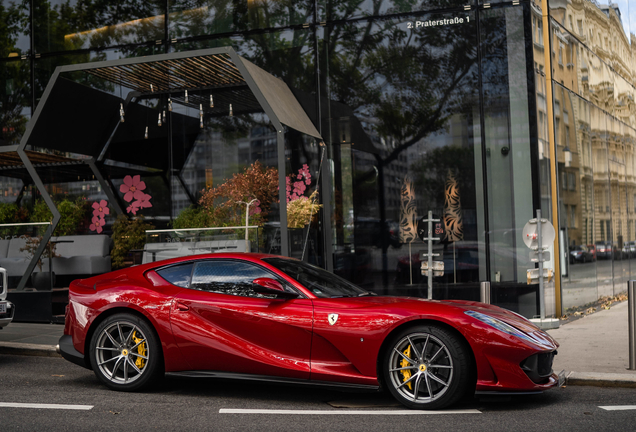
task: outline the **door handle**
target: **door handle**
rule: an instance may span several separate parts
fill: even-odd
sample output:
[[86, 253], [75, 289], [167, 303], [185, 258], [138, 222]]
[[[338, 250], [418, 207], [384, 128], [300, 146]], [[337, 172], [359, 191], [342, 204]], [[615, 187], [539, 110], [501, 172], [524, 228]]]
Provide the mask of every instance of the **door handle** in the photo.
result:
[[180, 302], [177, 302], [176, 305], [177, 310], [182, 311], [188, 311], [189, 309], [190, 308], [186, 305]]

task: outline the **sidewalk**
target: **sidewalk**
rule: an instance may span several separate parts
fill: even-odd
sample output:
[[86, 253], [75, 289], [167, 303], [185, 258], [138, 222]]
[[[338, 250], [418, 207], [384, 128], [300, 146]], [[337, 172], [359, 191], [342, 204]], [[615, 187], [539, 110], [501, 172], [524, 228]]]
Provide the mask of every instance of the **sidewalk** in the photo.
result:
[[609, 310], [603, 310], [562, 325], [557, 329], [550, 330], [547, 332], [559, 342], [558, 354], [555, 358], [553, 368], [555, 372], [566, 371], [568, 385], [588, 385], [636, 387], [636, 371], [628, 370], [629, 365], [628, 312], [628, 301], [621, 302], [613, 304]]
[[[627, 301], [613, 304], [609, 310], [603, 310], [570, 322], [562, 324], [560, 328], [548, 331], [560, 344], [553, 368], [555, 372], [566, 371], [567, 385], [586, 385], [636, 387], [636, 371], [627, 370], [629, 365], [628, 350], [628, 316]], [[49, 324], [12, 323], [0, 331], [0, 354], [36, 355], [41, 356], [59, 356], [54, 349], [63, 333], [63, 325]]]

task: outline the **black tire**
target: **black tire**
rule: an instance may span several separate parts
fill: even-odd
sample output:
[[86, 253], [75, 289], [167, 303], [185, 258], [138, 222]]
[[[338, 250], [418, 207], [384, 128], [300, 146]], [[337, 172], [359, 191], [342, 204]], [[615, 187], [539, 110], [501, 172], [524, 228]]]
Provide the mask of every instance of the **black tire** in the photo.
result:
[[422, 325], [408, 328], [397, 334], [390, 340], [384, 353], [381, 365], [383, 381], [393, 397], [408, 408], [429, 410], [445, 408], [457, 402], [463, 397], [470, 385], [471, 357], [465, 342], [448, 330], [434, 325]]
[[138, 391], [160, 382], [164, 374], [163, 356], [159, 339], [151, 325], [136, 315], [125, 313], [119, 313], [109, 317], [99, 324], [90, 341], [90, 359], [91, 365], [98, 379], [111, 389], [121, 391]]

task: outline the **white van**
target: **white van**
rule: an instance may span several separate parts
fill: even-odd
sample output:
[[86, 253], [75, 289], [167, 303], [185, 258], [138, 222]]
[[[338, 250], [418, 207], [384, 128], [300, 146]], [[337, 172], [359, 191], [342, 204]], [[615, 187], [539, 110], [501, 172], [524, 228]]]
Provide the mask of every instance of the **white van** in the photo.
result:
[[0, 266], [0, 329], [1, 329], [8, 325], [12, 321], [14, 314], [15, 309], [12, 303], [6, 301], [8, 290], [8, 278], [6, 270]]

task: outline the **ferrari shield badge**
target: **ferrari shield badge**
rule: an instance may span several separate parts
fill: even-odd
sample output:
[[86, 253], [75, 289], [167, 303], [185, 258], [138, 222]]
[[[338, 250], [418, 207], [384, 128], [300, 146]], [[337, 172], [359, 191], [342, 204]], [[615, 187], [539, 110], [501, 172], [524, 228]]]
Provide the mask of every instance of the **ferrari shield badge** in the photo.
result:
[[338, 314], [329, 314], [328, 317], [328, 321], [330, 325], [334, 325], [337, 321], [339, 316]]

